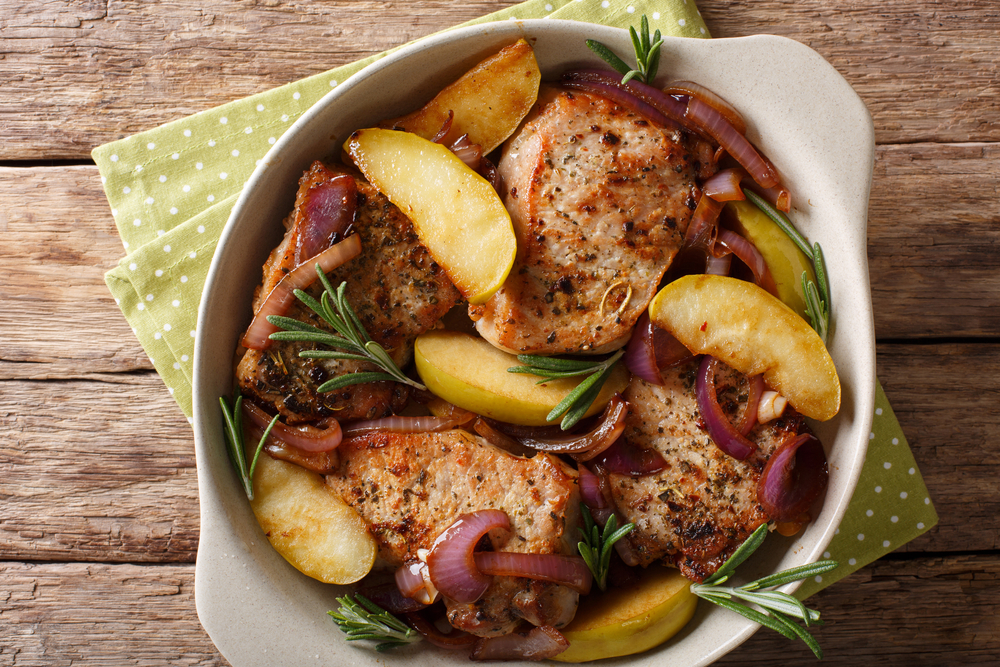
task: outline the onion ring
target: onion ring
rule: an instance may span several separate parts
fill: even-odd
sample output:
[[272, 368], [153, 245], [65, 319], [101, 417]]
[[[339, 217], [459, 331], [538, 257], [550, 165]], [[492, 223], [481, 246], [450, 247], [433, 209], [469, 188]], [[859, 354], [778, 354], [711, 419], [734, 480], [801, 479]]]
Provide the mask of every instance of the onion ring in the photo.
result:
[[821, 442], [808, 432], [787, 438], [772, 454], [759, 478], [757, 490], [758, 501], [771, 519], [780, 522], [797, 521], [810, 507], [826, 488], [828, 481], [828, 463]]
[[528, 437], [520, 439], [521, 444], [534, 449], [551, 453], [572, 454], [579, 460], [589, 460], [610, 446], [624, 431], [625, 419], [628, 413], [628, 405], [617, 392], [611, 399], [594, 429], [582, 434], [571, 434], [545, 438], [539, 437]]
[[490, 584], [490, 578], [480, 573], [475, 565], [473, 550], [480, 539], [493, 528], [510, 529], [509, 516], [501, 510], [485, 509], [462, 515], [436, 538], [427, 559], [431, 581], [444, 596], [463, 603], [475, 602], [484, 594]]
[[696, 385], [696, 396], [700, 413], [710, 437], [717, 447], [727, 454], [739, 460], [744, 460], [756, 451], [756, 446], [734, 427], [723, 411], [717, 400], [715, 384], [715, 368], [718, 361], [707, 354], [703, 359], [699, 367]]

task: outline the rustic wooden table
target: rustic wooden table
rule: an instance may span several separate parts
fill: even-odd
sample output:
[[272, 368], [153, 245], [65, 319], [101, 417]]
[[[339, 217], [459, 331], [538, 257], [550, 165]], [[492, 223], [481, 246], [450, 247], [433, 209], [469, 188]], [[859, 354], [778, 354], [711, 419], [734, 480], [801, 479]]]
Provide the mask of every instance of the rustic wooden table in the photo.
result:
[[[0, 665], [226, 664], [198, 622], [192, 593], [198, 535], [198, 499], [192, 434], [112, 300], [101, 277], [123, 254], [90, 152], [94, 146], [357, 59], [512, 4], [493, 0], [328, 0], [104, 1], [0, 0], [0, 561]], [[815, 632], [832, 665], [856, 665], [865, 658], [884, 665], [1000, 664], [1000, 252], [1000, 6], [993, 0], [701, 0], [702, 15], [717, 38], [775, 32], [818, 49], [850, 82], [873, 112], [878, 144], [869, 219], [869, 249], [880, 377], [916, 456], [942, 520], [934, 530], [813, 598], [829, 623]], [[808, 650], [762, 631], [724, 660], [725, 664], [813, 664]]]

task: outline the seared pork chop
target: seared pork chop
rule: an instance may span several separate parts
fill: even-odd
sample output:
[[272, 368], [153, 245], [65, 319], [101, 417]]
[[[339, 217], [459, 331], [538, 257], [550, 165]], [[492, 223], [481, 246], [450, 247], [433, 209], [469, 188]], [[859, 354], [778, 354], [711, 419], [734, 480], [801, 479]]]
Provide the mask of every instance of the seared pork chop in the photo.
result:
[[[677, 566], [686, 577], [699, 582], [713, 573], [758, 526], [769, 520], [756, 499], [757, 481], [770, 455], [786, 438], [804, 428], [802, 418], [789, 407], [784, 418], [755, 426], [747, 438], [757, 445], [757, 451], [742, 462], [726, 454], [713, 443], [702, 425], [694, 390], [698, 365], [695, 361], [663, 372], [664, 386], [656, 386], [634, 377], [624, 395], [630, 406], [624, 436], [631, 445], [656, 450], [667, 461], [667, 468], [658, 473], [635, 478], [621, 474], [608, 475], [615, 505], [626, 520], [636, 523], [636, 529], [626, 537], [643, 567], [658, 560]], [[731, 417], [741, 415], [747, 400], [748, 378], [720, 363], [715, 377], [720, 406]]]
[[[484, 509], [498, 509], [508, 513], [511, 531], [490, 531], [494, 550], [528, 553], [576, 555], [579, 497], [576, 472], [551, 455], [540, 453], [531, 458], [518, 457], [497, 448], [469, 432], [454, 430], [440, 433], [401, 434], [380, 431], [345, 441], [338, 450], [341, 462], [326, 482], [363, 517], [379, 544], [381, 558], [393, 568], [418, 558], [418, 550], [431, 548], [435, 539], [462, 514]], [[563, 626], [574, 618], [578, 593], [558, 584], [513, 577], [496, 576], [482, 599], [468, 605], [445, 599], [449, 621], [455, 627], [480, 636], [495, 636], [512, 632], [523, 619], [537, 625]]]
[[712, 153], [701, 153], [682, 131], [659, 127], [639, 114], [602, 97], [586, 92], [544, 89], [535, 108], [520, 130], [506, 143], [498, 168], [505, 184], [503, 198], [513, 222], [518, 246], [517, 260], [506, 282], [485, 305], [469, 308], [482, 337], [507, 351], [545, 354], [605, 352], [620, 347], [654, 295], [659, 282], [678, 249], [701, 192], [694, 180]]
[[[352, 228], [361, 236], [362, 254], [329, 274], [333, 286], [347, 280], [346, 296], [373, 340], [384, 346], [400, 367], [410, 360], [414, 338], [430, 328], [461, 298], [457, 290], [420, 242], [410, 220], [382, 195], [357, 175], [357, 210]], [[389, 415], [405, 406], [408, 395], [406, 386], [391, 382], [364, 383], [321, 394], [315, 389], [327, 380], [349, 372], [380, 370], [368, 363], [348, 360], [319, 360], [299, 358], [299, 351], [318, 348], [314, 343], [272, 341], [267, 350], [248, 350], [236, 369], [241, 390], [263, 406], [272, 406], [291, 424], [334, 418], [339, 420], [368, 419]], [[274, 285], [299, 262], [297, 241], [303, 226], [308, 225], [309, 197], [319, 184], [348, 172], [343, 168], [334, 169], [317, 161], [302, 177], [295, 210], [284, 223], [289, 227], [281, 244], [272, 252], [264, 266], [264, 280], [255, 298], [255, 312]], [[286, 315], [326, 330], [331, 328], [297, 299]], [[323, 290], [318, 280], [307, 291], [317, 299]]]

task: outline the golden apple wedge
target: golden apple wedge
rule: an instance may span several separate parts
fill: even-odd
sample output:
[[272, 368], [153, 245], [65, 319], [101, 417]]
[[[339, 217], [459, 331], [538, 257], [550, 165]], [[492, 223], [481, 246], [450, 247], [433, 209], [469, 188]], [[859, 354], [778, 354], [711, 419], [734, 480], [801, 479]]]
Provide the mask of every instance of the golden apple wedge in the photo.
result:
[[[254, 472], [254, 499], [250, 502], [253, 512], [272, 546], [293, 566], [304, 574], [325, 583], [346, 584], [356, 582], [370, 572], [377, 554], [377, 545], [360, 516], [326, 485], [321, 476], [291, 463], [274, 459], [262, 452]], [[248, 451], [248, 458], [254, 454]]]
[[584, 662], [639, 653], [659, 645], [680, 631], [692, 617], [697, 605], [697, 598], [690, 590], [690, 582], [676, 570], [651, 565], [638, 583], [628, 587], [610, 589], [606, 592], [593, 594], [583, 600], [573, 621], [561, 631], [570, 644], [568, 649], [552, 659], [563, 662]]
[[[565, 378], [538, 385], [536, 376], [507, 372], [508, 368], [522, 365], [515, 356], [498, 349], [482, 339], [462, 333], [444, 330], [437, 330], [423, 334], [416, 339], [414, 354], [418, 375], [431, 392], [457, 406], [504, 422], [532, 426], [547, 425], [546, 416], [584, 378]], [[630, 376], [622, 363], [617, 365], [587, 414], [597, 414], [607, 405], [614, 393], [623, 391]]]
[[509, 215], [493, 187], [445, 147], [410, 133], [372, 128], [354, 132], [343, 147], [367, 179], [407, 216], [411, 219], [423, 244], [468, 301], [474, 304], [484, 303], [502, 285], [512, 266], [516, 252], [516, 240]]
[[467, 133], [472, 144], [481, 144], [484, 155], [490, 153], [514, 132], [537, 99], [541, 76], [532, 48], [525, 40], [521, 39], [479, 63], [456, 81], [445, 88], [422, 108], [410, 114], [380, 123], [380, 127], [411, 132], [427, 139], [435, 137], [448, 121], [449, 111], [453, 113], [451, 127], [440, 143], [448, 145]]
[[804, 271], [809, 280], [816, 281], [812, 263], [798, 247], [765, 213], [748, 201], [731, 201], [726, 204], [727, 214], [734, 223], [736, 231], [742, 235], [754, 245], [764, 258], [775, 282], [779, 298], [803, 318], [807, 318], [805, 296], [803, 291], [801, 276]]
[[835, 366], [822, 340], [804, 320], [778, 299], [752, 283], [724, 276], [708, 275], [688, 275], [668, 284], [654, 298], [649, 307], [650, 318], [658, 326], [667, 330], [694, 353], [712, 355], [737, 370], [748, 375], [763, 374], [765, 383], [786, 398], [791, 405], [803, 415], [821, 421], [829, 420], [839, 412], [841, 389]]

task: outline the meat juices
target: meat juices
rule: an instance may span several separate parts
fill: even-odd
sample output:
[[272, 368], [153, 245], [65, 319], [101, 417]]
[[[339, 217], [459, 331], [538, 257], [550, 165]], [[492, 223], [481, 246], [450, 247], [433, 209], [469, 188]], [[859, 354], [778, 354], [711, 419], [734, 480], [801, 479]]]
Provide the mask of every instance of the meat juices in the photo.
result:
[[680, 245], [700, 192], [694, 178], [705, 170], [715, 170], [711, 152], [679, 130], [662, 129], [631, 110], [595, 94], [543, 88], [538, 103], [521, 128], [506, 144], [498, 168], [505, 184], [503, 198], [512, 219], [518, 243], [518, 257], [507, 281], [485, 305], [469, 308], [480, 334], [495, 346], [517, 353], [551, 354], [607, 352], [623, 345], [636, 321], [648, 305]]
[[[758, 446], [756, 452], [742, 462], [720, 451], [701, 425], [695, 392], [697, 360], [663, 372], [664, 386], [656, 386], [634, 377], [624, 395], [630, 406], [624, 436], [631, 445], [655, 450], [667, 461], [667, 468], [658, 473], [637, 477], [610, 473], [609, 482], [615, 506], [626, 522], [635, 522], [636, 528], [626, 538], [643, 567], [659, 561], [679, 568], [686, 578], [699, 582], [716, 571], [744, 540], [768, 518], [757, 501], [756, 490], [760, 474], [772, 453], [788, 437], [804, 429], [802, 417], [789, 408], [783, 418], [755, 426], [747, 438]], [[748, 378], [720, 363], [715, 377], [719, 404], [730, 419], [739, 418], [747, 402]]]
[[[400, 367], [410, 360], [414, 338], [430, 328], [461, 298], [456, 288], [420, 242], [410, 220], [376, 190], [357, 175], [357, 210], [353, 226], [362, 239], [361, 255], [328, 274], [334, 286], [347, 279], [346, 296], [373, 340], [384, 346]], [[407, 405], [407, 386], [391, 382], [364, 383], [321, 394], [316, 390], [324, 381], [351, 372], [380, 370], [370, 363], [345, 360], [316, 360], [299, 358], [299, 351], [319, 348], [315, 343], [274, 341], [266, 350], [248, 350], [238, 365], [237, 376], [243, 393], [265, 407], [273, 407], [290, 425], [336, 417], [339, 421], [376, 418], [392, 414]], [[264, 266], [264, 281], [254, 300], [255, 313], [274, 284], [296, 265], [297, 238], [303, 226], [309, 224], [306, 203], [311, 186], [346, 172], [344, 168], [333, 169], [317, 161], [301, 178], [295, 209], [285, 222], [288, 229], [280, 245], [271, 254]], [[296, 299], [286, 316], [332, 331], [328, 324]], [[307, 291], [318, 299], [323, 286], [317, 281]]]
[[[326, 482], [361, 515], [378, 541], [380, 558], [393, 569], [418, 558], [419, 549], [429, 549], [438, 535], [465, 513], [485, 509], [503, 510], [510, 517], [511, 531], [494, 530], [488, 534], [494, 550], [528, 553], [575, 555], [580, 501], [576, 471], [552, 456], [541, 452], [528, 459], [510, 454], [467, 432], [454, 430], [440, 433], [401, 434], [382, 431], [347, 440], [338, 449], [342, 461]], [[452, 626], [480, 636], [495, 636], [511, 633], [523, 619], [535, 625], [565, 626], [575, 615], [579, 594], [565, 586], [517, 577], [495, 576], [485, 594], [474, 603], [465, 604], [446, 599], [447, 615]]]

